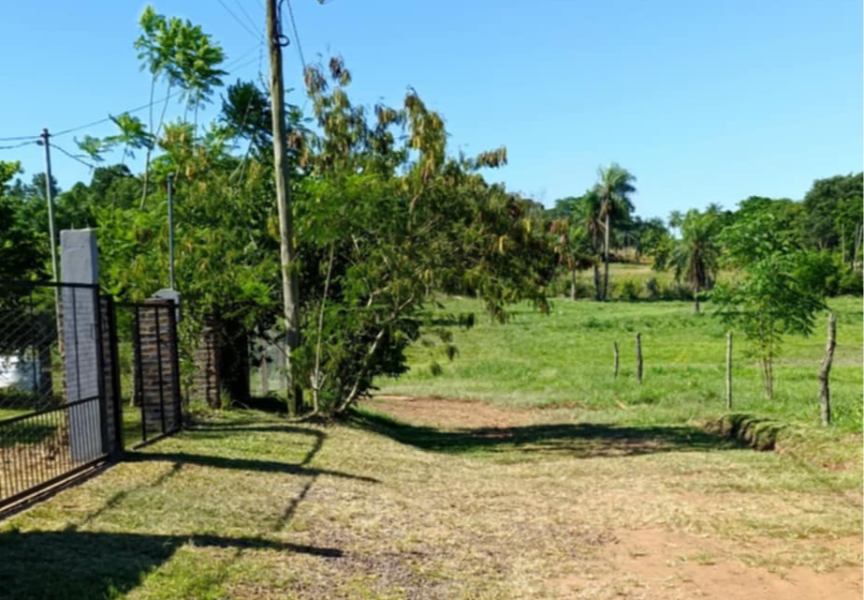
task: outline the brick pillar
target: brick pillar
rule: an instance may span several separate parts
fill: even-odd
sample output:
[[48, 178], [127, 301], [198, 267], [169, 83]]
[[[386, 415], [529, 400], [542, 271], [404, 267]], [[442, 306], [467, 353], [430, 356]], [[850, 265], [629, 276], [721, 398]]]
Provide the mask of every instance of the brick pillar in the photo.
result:
[[215, 319], [211, 316], [205, 319], [194, 355], [195, 370], [194, 374], [192, 395], [193, 399], [204, 402], [211, 407], [217, 408], [221, 406], [220, 394], [221, 384], [219, 373], [220, 347]]
[[174, 371], [176, 346], [175, 332], [172, 327], [172, 318], [173, 304], [159, 299], [147, 299], [138, 309], [139, 344], [137, 360], [139, 371], [135, 376], [139, 378], [138, 391], [140, 402], [143, 408], [143, 417], [148, 434], [167, 433], [179, 428], [181, 390], [179, 388], [179, 373], [175, 375]]

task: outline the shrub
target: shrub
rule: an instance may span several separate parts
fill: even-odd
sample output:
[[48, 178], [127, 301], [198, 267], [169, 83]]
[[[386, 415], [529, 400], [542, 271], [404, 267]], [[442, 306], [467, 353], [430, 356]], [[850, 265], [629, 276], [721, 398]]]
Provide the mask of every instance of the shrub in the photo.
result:
[[623, 279], [614, 286], [615, 296], [618, 300], [631, 301], [635, 301], [640, 298], [641, 284], [636, 279]]

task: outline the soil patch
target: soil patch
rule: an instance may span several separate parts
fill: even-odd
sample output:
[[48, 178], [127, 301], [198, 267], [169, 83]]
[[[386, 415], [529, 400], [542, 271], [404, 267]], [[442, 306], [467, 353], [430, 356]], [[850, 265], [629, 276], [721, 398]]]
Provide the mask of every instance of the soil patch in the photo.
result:
[[363, 405], [374, 410], [385, 413], [396, 419], [410, 424], [453, 429], [488, 429], [514, 427], [531, 423], [531, 414], [529, 410], [521, 409], [502, 409], [478, 400], [458, 399], [445, 399], [433, 397], [414, 397], [382, 395], [364, 401]]

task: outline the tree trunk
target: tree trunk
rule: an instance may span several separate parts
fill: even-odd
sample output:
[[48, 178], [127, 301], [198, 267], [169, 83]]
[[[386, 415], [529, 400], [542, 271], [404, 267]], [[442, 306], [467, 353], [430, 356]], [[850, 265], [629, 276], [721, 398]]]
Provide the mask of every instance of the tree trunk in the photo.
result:
[[269, 393], [269, 378], [267, 357], [266, 352], [262, 356], [259, 370], [261, 381], [261, 394], [266, 397]]
[[773, 377], [772, 358], [765, 356], [762, 360], [763, 386], [766, 399], [770, 400], [773, 399]]
[[861, 245], [864, 241], [864, 228], [862, 228], [861, 224], [858, 224], [856, 228], [856, 233], [853, 245], [853, 253], [850, 259], [850, 269], [854, 270], [859, 251], [860, 251]]
[[619, 349], [616, 340], [613, 344], [614, 369], [614, 373], [613, 378], [617, 378], [619, 370]]
[[841, 264], [846, 264], [846, 257], [847, 251], [846, 247], [845, 224], [845, 220], [841, 222]]
[[599, 266], [595, 261], [593, 266], [594, 274], [595, 300], [600, 301], [602, 297], [601, 292], [601, 280]]
[[823, 425], [830, 425], [831, 417], [829, 379], [836, 343], [836, 314], [830, 313], [828, 317], [828, 338], [819, 374], [821, 419]]
[[574, 301], [577, 299], [576, 280], [576, 272], [575, 265], [570, 266], [570, 299]]
[[732, 361], [733, 339], [733, 335], [731, 331], [728, 331], [726, 341], [727, 341], [726, 352], [726, 406], [727, 410], [731, 410], [733, 401], [732, 386]]
[[610, 217], [608, 211], [605, 217], [604, 248], [604, 272], [603, 295], [603, 299], [604, 301], [608, 300], [609, 294], [609, 256], [610, 234]]
[[272, 116], [273, 145], [280, 241], [280, 263], [282, 279], [283, 315], [285, 322], [285, 370], [288, 381], [288, 411], [292, 416], [299, 413], [302, 402], [302, 394], [299, 379], [294, 369], [292, 357], [300, 345], [301, 339], [299, 312], [299, 279], [294, 265], [295, 255], [293, 236], [293, 216], [289, 192], [289, 167], [286, 149], [286, 141], [283, 70], [278, 17], [277, 0], [267, 0], [267, 37], [269, 45], [270, 71], [270, 89]]
[[637, 378], [640, 385], [642, 384], [643, 376], [643, 361], [641, 341], [641, 333], [636, 333], [636, 349], [637, 371]]
[[696, 313], [700, 313], [700, 307], [699, 292], [698, 287], [694, 292], [694, 312]]

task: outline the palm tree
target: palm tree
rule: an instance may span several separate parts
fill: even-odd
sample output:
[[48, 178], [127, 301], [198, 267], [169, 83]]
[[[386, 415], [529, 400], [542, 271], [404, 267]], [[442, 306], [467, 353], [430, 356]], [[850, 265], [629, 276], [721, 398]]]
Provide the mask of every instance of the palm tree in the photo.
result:
[[628, 215], [634, 208], [628, 196], [636, 191], [634, 184], [637, 178], [616, 163], [612, 163], [609, 167], [601, 167], [598, 171], [599, 181], [595, 189], [601, 201], [601, 215], [604, 225], [604, 269], [603, 300], [608, 299], [609, 279], [609, 258], [611, 229], [613, 218], [617, 220]]
[[600, 238], [603, 230], [602, 209], [602, 202], [596, 190], [592, 189], [588, 191], [573, 204], [573, 219], [586, 233], [590, 247], [590, 251], [588, 259], [593, 268], [594, 274], [595, 300], [601, 300], [599, 261]]
[[675, 269], [675, 277], [678, 282], [683, 278], [693, 292], [695, 313], [700, 311], [699, 292], [712, 286], [718, 270], [719, 257], [720, 251], [716, 239], [718, 227], [718, 222], [716, 216], [709, 213], [701, 214], [695, 210], [690, 210], [683, 219], [681, 225], [682, 238], [677, 244], [672, 257], [672, 263]]

